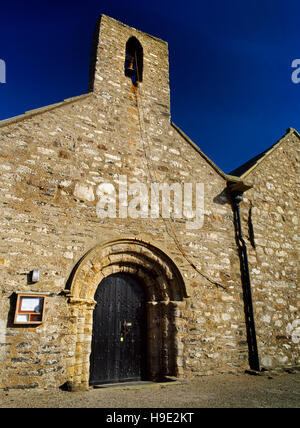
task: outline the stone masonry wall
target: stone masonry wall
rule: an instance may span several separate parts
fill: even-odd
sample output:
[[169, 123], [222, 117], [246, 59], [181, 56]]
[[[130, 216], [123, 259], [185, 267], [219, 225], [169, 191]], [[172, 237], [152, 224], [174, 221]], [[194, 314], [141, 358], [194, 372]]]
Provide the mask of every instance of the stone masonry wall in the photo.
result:
[[258, 343], [261, 365], [266, 368], [293, 365], [300, 365], [300, 325], [299, 256], [299, 137], [293, 132], [289, 132], [273, 151], [255, 168], [246, 176], [254, 184], [253, 188], [244, 194], [244, 201], [241, 205], [245, 234], [247, 236], [256, 325]]
[[[177, 375], [185, 376], [242, 370], [248, 367], [248, 352], [241, 286], [239, 259], [236, 246], [231, 205], [224, 194], [226, 183], [225, 175], [207, 161], [170, 122], [168, 58], [167, 43], [103, 16], [100, 27], [100, 38], [97, 44], [93, 92], [83, 96], [0, 123], [0, 170], [1, 174], [0, 259], [1, 289], [0, 312], [0, 387], [58, 387], [68, 380], [67, 361], [75, 355], [74, 334], [79, 320], [64, 291], [75, 265], [90, 250], [106, 242], [122, 238], [135, 239], [155, 245], [171, 257], [184, 279], [187, 297], [185, 309], [178, 313], [184, 320], [184, 327], [180, 334], [182, 362]], [[198, 229], [186, 229], [186, 218], [119, 218], [119, 205], [116, 218], [100, 218], [96, 213], [99, 196], [99, 184], [110, 183], [118, 189], [125, 175], [129, 183], [145, 183], [150, 191], [150, 183], [204, 183], [204, 225]], [[45, 322], [41, 326], [33, 327], [15, 326], [13, 322], [15, 291], [48, 291]], [[125, 44], [133, 34], [143, 46], [144, 56], [143, 82], [136, 88], [124, 74]], [[41, 277], [38, 283], [29, 285], [27, 275], [34, 268], [40, 269]], [[259, 288], [253, 271], [257, 302]], [[270, 324], [262, 319], [261, 329]], [[290, 306], [297, 307], [293, 299]], [[285, 349], [289, 354], [294, 349]], [[292, 251], [287, 247], [281, 251]]]

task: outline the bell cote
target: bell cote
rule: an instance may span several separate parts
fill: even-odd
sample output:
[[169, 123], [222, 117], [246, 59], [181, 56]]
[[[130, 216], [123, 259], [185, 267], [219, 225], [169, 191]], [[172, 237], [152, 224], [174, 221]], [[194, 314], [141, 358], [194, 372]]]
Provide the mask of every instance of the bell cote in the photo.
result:
[[92, 53], [89, 90], [94, 92], [95, 94], [110, 93], [110, 89], [116, 94], [118, 94], [118, 98], [126, 97], [127, 92], [134, 90], [142, 97], [146, 104], [159, 104], [164, 106], [166, 114], [170, 113], [169, 67], [168, 52], [168, 44], [164, 41], [123, 24], [105, 15], [101, 15], [96, 24]]

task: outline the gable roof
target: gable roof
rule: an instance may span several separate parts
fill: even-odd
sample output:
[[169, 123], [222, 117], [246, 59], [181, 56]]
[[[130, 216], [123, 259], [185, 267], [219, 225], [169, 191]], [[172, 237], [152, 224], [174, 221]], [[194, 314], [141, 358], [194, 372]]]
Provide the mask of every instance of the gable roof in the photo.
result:
[[[241, 191], [245, 191], [252, 187], [251, 184], [244, 183], [244, 182], [240, 177], [229, 174], [225, 174], [208, 156], [204, 154], [198, 146], [176, 125], [171, 121], [171, 126], [177, 131], [180, 136], [184, 138], [184, 139], [215, 171], [228, 183], [229, 187], [233, 187]], [[35, 116], [42, 113], [50, 111], [62, 106], [85, 99], [86, 98], [93, 95], [93, 92], [89, 92], [89, 93], [69, 98], [57, 103], [53, 104], [43, 107], [27, 111], [23, 114], [6, 119], [0, 121], [0, 128], [22, 121]]]
[[[288, 128], [284, 136], [268, 149], [258, 155], [257, 155], [245, 163], [228, 174], [225, 174], [195, 143], [175, 124], [171, 121], [171, 125], [184, 140], [213, 168], [227, 183], [229, 190], [236, 192], [243, 192], [251, 188], [252, 184], [245, 181], [248, 175], [265, 159], [284, 142], [287, 136], [294, 134], [300, 139], [300, 134], [293, 128]], [[21, 115], [0, 121], [0, 128], [32, 117], [45, 112], [52, 110], [70, 103], [82, 100], [93, 95], [93, 91], [89, 93], [66, 99], [60, 102], [43, 107], [28, 111]]]
[[91, 92], [86, 94], [85, 94], [66, 99], [60, 102], [43, 107], [27, 111], [23, 114], [6, 119], [0, 121], [0, 128], [32, 117], [45, 112], [50, 111], [61, 106], [84, 99], [94, 94]]
[[286, 137], [293, 134], [296, 135], [300, 140], [300, 134], [293, 128], [288, 128], [285, 135], [268, 149], [258, 155], [257, 155], [242, 165], [231, 172], [230, 175], [237, 176], [243, 179], [251, 172], [265, 159], [285, 141]]

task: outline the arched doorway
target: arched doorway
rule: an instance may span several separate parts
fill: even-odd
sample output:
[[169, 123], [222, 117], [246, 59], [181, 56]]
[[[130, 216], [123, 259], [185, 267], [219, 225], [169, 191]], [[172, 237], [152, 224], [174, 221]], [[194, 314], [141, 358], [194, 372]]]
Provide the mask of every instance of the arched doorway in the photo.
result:
[[96, 304], [93, 315], [93, 329], [90, 362], [90, 385], [105, 383], [132, 381], [142, 380], [146, 378], [146, 312], [145, 305], [146, 303], [145, 294], [142, 286], [136, 278], [132, 275], [124, 273], [117, 273], [105, 277], [100, 283], [95, 294], [95, 298]]
[[121, 239], [97, 246], [89, 251], [76, 265], [69, 280], [69, 290], [68, 295], [71, 318], [71, 333], [68, 339], [70, 346], [69, 354], [66, 359], [67, 381], [71, 390], [88, 389], [90, 380], [90, 368], [92, 344], [94, 310], [97, 303], [95, 295], [102, 280], [114, 274], [125, 274], [135, 278], [143, 287], [145, 295], [145, 301], [144, 308], [147, 321], [145, 338], [146, 342], [146, 359], [145, 363], [147, 378], [151, 380], [156, 380], [169, 376], [177, 376], [183, 372], [184, 348], [184, 338], [188, 316], [186, 312], [187, 295], [184, 282], [180, 272], [169, 256], [158, 248], [148, 243], [133, 239]]

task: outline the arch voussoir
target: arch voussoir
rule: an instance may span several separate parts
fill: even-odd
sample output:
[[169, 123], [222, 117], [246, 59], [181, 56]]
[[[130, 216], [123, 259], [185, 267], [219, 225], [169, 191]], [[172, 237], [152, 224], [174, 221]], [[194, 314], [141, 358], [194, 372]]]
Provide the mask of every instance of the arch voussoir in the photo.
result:
[[169, 257], [157, 247], [142, 241], [124, 239], [97, 246], [88, 252], [79, 262], [73, 275], [68, 294], [74, 320], [74, 354], [68, 361], [69, 383], [72, 389], [87, 389], [89, 382], [89, 357], [91, 350], [92, 315], [95, 306], [94, 295], [102, 279], [113, 274], [123, 272], [136, 276], [144, 287], [148, 302], [147, 308], [148, 328], [148, 347], [150, 354], [147, 358], [149, 376], [154, 379], [169, 374], [176, 375], [179, 369], [174, 362], [181, 359], [177, 354], [183, 350], [183, 343], [177, 343], [180, 338], [177, 334], [176, 317], [181, 316], [182, 311], [170, 310], [170, 301], [176, 307], [178, 301], [185, 305], [186, 292], [184, 282], [178, 269]]

